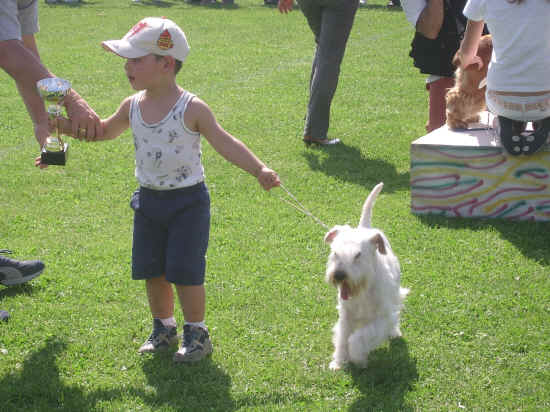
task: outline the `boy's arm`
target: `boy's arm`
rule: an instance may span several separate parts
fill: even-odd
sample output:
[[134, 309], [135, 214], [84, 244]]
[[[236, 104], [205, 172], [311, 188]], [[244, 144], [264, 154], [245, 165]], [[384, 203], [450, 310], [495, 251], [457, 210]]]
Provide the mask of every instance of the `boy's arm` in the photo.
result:
[[224, 130], [218, 123], [208, 105], [198, 98], [196, 96], [189, 104], [185, 114], [185, 120], [187, 125], [193, 130], [197, 131], [204, 136], [217, 152], [227, 160], [256, 177], [264, 189], [268, 190], [275, 186], [280, 186], [279, 177], [274, 171], [270, 169], [253, 154], [244, 143], [234, 137]]
[[105, 120], [101, 120], [103, 131], [102, 137], [97, 135], [93, 138], [89, 138], [85, 135], [74, 134], [73, 132], [72, 123], [69, 119], [64, 118], [60, 119], [61, 132], [63, 134], [71, 136], [80, 140], [93, 141], [111, 140], [116, 138], [129, 128], [129, 114], [131, 98], [127, 97], [121, 104], [115, 113]]

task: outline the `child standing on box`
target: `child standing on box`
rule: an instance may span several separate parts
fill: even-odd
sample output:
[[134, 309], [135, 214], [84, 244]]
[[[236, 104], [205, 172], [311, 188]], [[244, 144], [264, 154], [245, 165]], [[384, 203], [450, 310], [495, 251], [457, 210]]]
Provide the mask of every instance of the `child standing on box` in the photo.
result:
[[[492, 35], [493, 52], [487, 76], [486, 102], [489, 110], [498, 117], [502, 145], [510, 155], [531, 155], [541, 149], [550, 135], [550, 24], [550, 0], [468, 0], [463, 13], [468, 19], [465, 35], [457, 54], [463, 69], [471, 64], [483, 64], [476, 54], [484, 23], [485, 21]], [[526, 134], [522, 133], [525, 128], [525, 122], [533, 122], [535, 132]]]
[[[223, 157], [256, 177], [263, 188], [268, 190], [280, 184], [278, 175], [264, 164], [240, 141], [229, 134], [219, 125], [207, 104], [176, 84], [175, 77], [190, 50], [184, 32], [170, 19], [149, 17], [140, 21], [122, 39], [102, 42], [103, 47], [126, 59], [125, 70], [130, 83], [138, 93], [125, 99], [113, 115], [102, 122], [105, 136], [97, 140], [114, 139], [131, 126], [135, 145], [136, 166], [135, 174], [141, 187], [132, 195], [131, 206], [135, 210], [132, 258], [132, 279], [145, 279], [148, 299], [153, 319], [153, 330], [146, 342], [139, 349], [140, 353], [165, 349], [178, 341], [174, 313], [174, 284], [183, 312], [185, 321], [181, 346], [174, 356], [174, 362], [191, 362], [200, 360], [212, 352], [212, 346], [204, 320], [205, 312], [205, 256], [208, 244], [210, 220], [210, 200], [204, 177], [201, 155], [200, 134], [204, 137]], [[67, 119], [63, 129], [68, 129]]]

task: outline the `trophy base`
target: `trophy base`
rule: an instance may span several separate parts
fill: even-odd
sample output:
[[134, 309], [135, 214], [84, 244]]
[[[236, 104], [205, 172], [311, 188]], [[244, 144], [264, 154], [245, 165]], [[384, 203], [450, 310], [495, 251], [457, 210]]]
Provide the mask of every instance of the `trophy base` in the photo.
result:
[[48, 151], [44, 148], [42, 149], [41, 156], [41, 163], [49, 165], [58, 165], [63, 166], [66, 164], [68, 155], [68, 143], [64, 143], [63, 151], [51, 152], [53, 151]]

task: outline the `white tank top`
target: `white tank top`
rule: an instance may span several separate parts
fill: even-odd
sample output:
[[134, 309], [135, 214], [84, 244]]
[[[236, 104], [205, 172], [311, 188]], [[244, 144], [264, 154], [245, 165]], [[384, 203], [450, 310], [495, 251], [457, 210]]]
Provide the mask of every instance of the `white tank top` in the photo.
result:
[[189, 130], [184, 123], [184, 114], [188, 104], [195, 96], [185, 90], [165, 118], [155, 124], [148, 124], [142, 118], [139, 103], [145, 91], [141, 91], [132, 96], [130, 110], [130, 124], [133, 134], [135, 149], [135, 175], [140, 185], [155, 190], [171, 190], [194, 185], [204, 180], [204, 170], [201, 160], [201, 150], [200, 133]]

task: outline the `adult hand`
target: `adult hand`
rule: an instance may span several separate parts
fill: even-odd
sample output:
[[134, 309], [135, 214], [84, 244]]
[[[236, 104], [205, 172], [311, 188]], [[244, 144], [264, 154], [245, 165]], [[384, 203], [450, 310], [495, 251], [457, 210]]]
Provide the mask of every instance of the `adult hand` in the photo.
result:
[[[46, 141], [47, 137], [51, 135], [48, 124], [39, 124], [35, 125], [34, 130], [35, 136], [37, 140], [41, 150]], [[41, 158], [39, 155], [35, 160], [35, 167], [45, 168], [48, 166], [45, 164], [41, 164], [40, 160]]]
[[64, 104], [67, 110], [68, 116], [72, 123], [72, 136], [83, 138], [90, 141], [103, 136], [103, 128], [99, 117], [83, 98], [75, 91], [73, 89], [64, 99]]
[[280, 12], [285, 14], [292, 10], [293, 6], [293, 1], [295, 0], [279, 0], [278, 3], [278, 8]]

